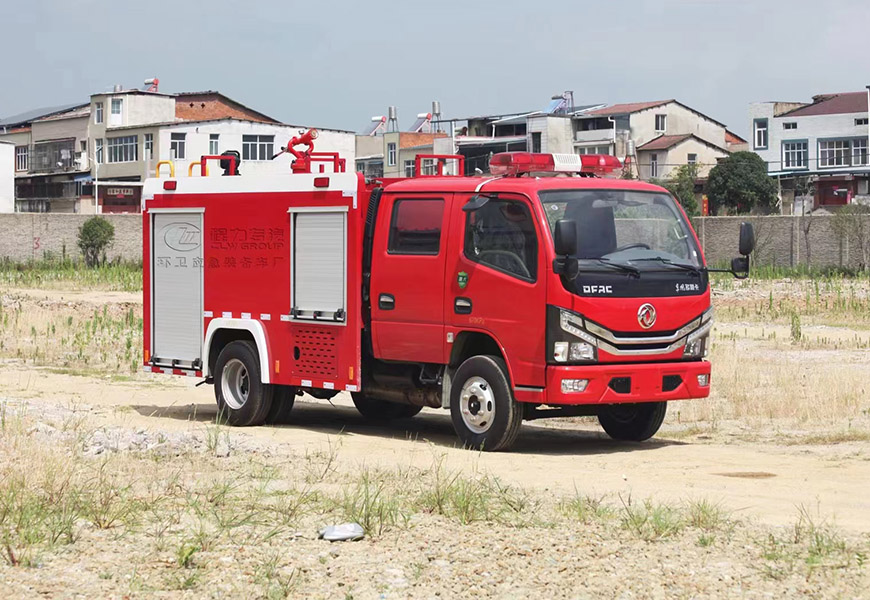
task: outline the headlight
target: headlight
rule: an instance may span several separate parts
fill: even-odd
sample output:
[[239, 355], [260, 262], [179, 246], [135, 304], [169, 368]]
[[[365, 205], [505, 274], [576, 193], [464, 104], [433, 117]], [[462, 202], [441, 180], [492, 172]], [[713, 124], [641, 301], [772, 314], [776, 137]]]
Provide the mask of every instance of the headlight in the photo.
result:
[[553, 342], [553, 360], [558, 363], [574, 363], [593, 362], [597, 361], [597, 338], [585, 330], [585, 323], [582, 316], [564, 309], [559, 309], [558, 325], [560, 330], [551, 329], [550, 331], [558, 341]]
[[704, 336], [688, 341], [684, 349], [683, 358], [704, 358], [707, 354], [708, 336]]

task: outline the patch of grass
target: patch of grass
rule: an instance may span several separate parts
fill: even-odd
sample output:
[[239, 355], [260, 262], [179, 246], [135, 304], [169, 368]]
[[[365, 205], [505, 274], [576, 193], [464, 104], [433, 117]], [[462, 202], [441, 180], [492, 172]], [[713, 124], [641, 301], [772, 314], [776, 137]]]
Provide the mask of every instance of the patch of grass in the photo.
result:
[[345, 487], [337, 501], [337, 507], [340, 512], [342, 520], [358, 523], [368, 535], [379, 536], [392, 527], [402, 524], [407, 525], [408, 516], [406, 503], [400, 499], [398, 490], [390, 486], [379, 473], [366, 469], [361, 474], [354, 485]]
[[717, 530], [727, 523], [728, 519], [728, 513], [718, 504], [705, 499], [701, 499], [689, 502], [686, 508], [686, 523], [690, 526], [708, 532]]
[[646, 541], [654, 541], [675, 536], [683, 530], [686, 524], [684, 516], [678, 507], [662, 503], [657, 503], [649, 499], [639, 503], [634, 503], [630, 497], [626, 500], [619, 496], [622, 502], [621, 521], [623, 527], [637, 537]]
[[612, 507], [604, 503], [603, 498], [595, 498], [579, 494], [575, 489], [575, 496], [563, 501], [560, 506], [562, 513], [571, 518], [579, 521], [583, 523], [600, 522], [614, 518], [615, 511]]
[[19, 262], [12, 261], [7, 258], [0, 259], [0, 286], [49, 289], [54, 288], [76, 290], [139, 291], [142, 289], [142, 262], [117, 261], [89, 269], [82, 261], [65, 258], [48, 257], [42, 260]]

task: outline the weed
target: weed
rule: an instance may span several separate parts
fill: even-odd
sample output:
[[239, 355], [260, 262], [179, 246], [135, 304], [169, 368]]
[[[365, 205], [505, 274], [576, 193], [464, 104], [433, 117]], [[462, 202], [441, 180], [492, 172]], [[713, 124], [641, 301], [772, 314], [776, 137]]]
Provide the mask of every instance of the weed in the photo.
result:
[[685, 526], [685, 521], [678, 508], [662, 503], [656, 503], [648, 499], [640, 504], [633, 504], [631, 497], [626, 500], [619, 496], [622, 503], [621, 521], [623, 527], [644, 541], [654, 541], [673, 536], [679, 533]]

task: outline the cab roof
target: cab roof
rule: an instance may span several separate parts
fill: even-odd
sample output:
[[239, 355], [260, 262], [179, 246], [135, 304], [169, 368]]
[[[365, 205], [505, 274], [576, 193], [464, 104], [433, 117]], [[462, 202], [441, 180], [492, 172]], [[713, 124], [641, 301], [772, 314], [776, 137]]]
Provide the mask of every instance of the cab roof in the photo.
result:
[[529, 195], [540, 190], [567, 189], [619, 189], [624, 190], [667, 193], [664, 188], [641, 181], [620, 179], [585, 177], [475, 177], [436, 176], [405, 179], [385, 184], [384, 191], [392, 193], [430, 193], [441, 192], [464, 193], [473, 192], [482, 185], [480, 192], [508, 192], [523, 193]]

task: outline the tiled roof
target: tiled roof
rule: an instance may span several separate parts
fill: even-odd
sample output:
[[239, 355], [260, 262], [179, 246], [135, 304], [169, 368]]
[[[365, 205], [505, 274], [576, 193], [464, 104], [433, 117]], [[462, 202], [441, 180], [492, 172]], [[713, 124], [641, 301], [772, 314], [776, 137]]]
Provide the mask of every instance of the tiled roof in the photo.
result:
[[0, 119], [0, 126], [11, 126], [28, 123], [34, 120], [81, 106], [83, 103], [77, 103], [48, 108], [37, 109], [11, 116], [6, 118]]
[[679, 135], [663, 135], [653, 139], [638, 147], [637, 150], [666, 150], [693, 136], [690, 134], [683, 134]]
[[660, 106], [675, 101], [672, 99], [668, 100], [617, 104], [583, 113], [584, 115], [605, 116], [620, 114], [625, 114], [632, 113]]
[[814, 103], [780, 115], [781, 117], [786, 116], [793, 117], [868, 112], [867, 91], [862, 92], [852, 92], [815, 96]]

